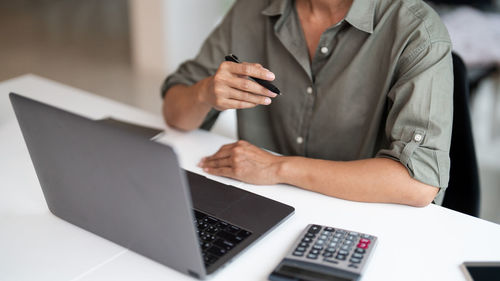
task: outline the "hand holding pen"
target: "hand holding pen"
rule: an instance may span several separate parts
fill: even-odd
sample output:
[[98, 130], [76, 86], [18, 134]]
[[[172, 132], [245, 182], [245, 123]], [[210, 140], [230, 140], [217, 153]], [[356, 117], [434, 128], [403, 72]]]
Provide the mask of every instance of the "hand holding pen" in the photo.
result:
[[271, 98], [275, 97], [280, 93], [278, 89], [269, 82], [275, 79], [275, 74], [261, 66], [263, 65], [243, 62], [239, 62], [238, 58], [233, 55], [228, 55], [225, 62], [221, 63], [215, 75], [206, 80], [207, 86], [205, 93], [201, 96], [202, 100], [218, 110], [251, 108], [260, 105], [267, 105], [271, 104]]

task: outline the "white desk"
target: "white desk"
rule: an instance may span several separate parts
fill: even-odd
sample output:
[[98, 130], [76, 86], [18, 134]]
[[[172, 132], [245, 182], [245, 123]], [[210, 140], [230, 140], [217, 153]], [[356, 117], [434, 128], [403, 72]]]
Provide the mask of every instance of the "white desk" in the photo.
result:
[[[8, 99], [8, 93], [13, 91], [55, 105], [85, 116], [95, 118], [110, 116], [152, 126], [165, 127], [161, 118], [131, 107], [32, 75], [26, 75], [0, 84], [0, 280], [188, 280], [193, 279], [61, 220], [52, 215], [48, 210], [26, 148]], [[332, 198], [286, 185], [266, 186], [254, 186], [218, 177], [219, 180], [296, 207], [296, 213], [277, 228], [209, 278], [215, 280], [267, 280], [267, 276], [278, 263], [301, 231], [309, 223], [329, 225], [369, 233], [379, 237], [379, 244], [361, 280], [441, 280], [464, 280], [458, 264], [466, 260], [500, 260], [500, 225], [495, 224], [433, 205], [423, 208], [416, 208], [398, 205], [357, 203]], [[196, 165], [200, 158], [216, 151], [219, 146], [232, 140], [203, 131], [182, 133], [166, 128], [166, 136], [159, 141], [172, 144], [178, 152], [183, 167], [192, 171], [201, 172]]]

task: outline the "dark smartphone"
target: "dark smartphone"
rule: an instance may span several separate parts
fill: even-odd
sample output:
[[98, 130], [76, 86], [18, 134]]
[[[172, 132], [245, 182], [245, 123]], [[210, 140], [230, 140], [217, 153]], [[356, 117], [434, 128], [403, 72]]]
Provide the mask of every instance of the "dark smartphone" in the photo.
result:
[[460, 266], [466, 277], [466, 281], [487, 281], [500, 280], [500, 262], [465, 262]]

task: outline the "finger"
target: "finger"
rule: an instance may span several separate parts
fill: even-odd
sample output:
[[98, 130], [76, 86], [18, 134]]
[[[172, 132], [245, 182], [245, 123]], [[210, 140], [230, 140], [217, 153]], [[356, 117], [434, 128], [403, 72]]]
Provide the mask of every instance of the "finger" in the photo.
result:
[[257, 83], [251, 80], [244, 78], [233, 78], [226, 82], [232, 88], [240, 90], [254, 94], [275, 98], [278, 95]]
[[204, 161], [202, 165], [202, 168], [213, 168], [228, 167], [232, 167], [232, 162], [230, 157], [225, 157], [227, 158], [222, 158], [207, 160]]
[[235, 177], [233, 171], [233, 169], [228, 167], [212, 168], [207, 168], [209, 167], [202, 169], [206, 172], [213, 175], [221, 176], [230, 178], [234, 178]]
[[238, 63], [240, 64], [235, 63], [230, 65], [231, 69], [231, 72], [235, 74], [249, 76], [262, 79], [265, 80], [271, 81], [275, 79], [275, 74], [270, 71], [256, 64], [252, 64], [243, 62], [245, 63]]
[[233, 88], [228, 91], [228, 95], [227, 98], [229, 99], [236, 100], [248, 103], [259, 104], [264, 105], [268, 105], [272, 102], [271, 98], [260, 95], [255, 94], [244, 91], [237, 89]]
[[221, 146], [217, 152], [210, 156], [203, 158], [202, 161], [206, 161], [223, 158], [229, 157], [231, 154], [231, 149], [238, 144], [235, 142], [233, 143], [232, 143]]
[[238, 100], [230, 99], [229, 99], [225, 101], [228, 108], [236, 109], [240, 109], [251, 108], [255, 107], [260, 104], [258, 104], [252, 103]]

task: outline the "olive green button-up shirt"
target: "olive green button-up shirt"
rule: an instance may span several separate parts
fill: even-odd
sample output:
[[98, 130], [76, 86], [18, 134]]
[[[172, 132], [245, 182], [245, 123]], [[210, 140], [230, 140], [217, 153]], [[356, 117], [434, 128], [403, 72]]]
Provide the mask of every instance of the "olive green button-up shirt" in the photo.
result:
[[[237, 111], [238, 133], [240, 138], [267, 149], [286, 155], [293, 155], [339, 161], [345, 161], [377, 157], [387, 157], [400, 162], [406, 167], [412, 177], [424, 183], [442, 188], [434, 202], [440, 202], [448, 183], [450, 162], [449, 153], [452, 124], [452, 104], [453, 80], [450, 39], [437, 14], [421, 0], [355, 0], [344, 20], [326, 30], [321, 36], [314, 58], [310, 61], [304, 34], [293, 1], [285, 0], [238, 0], [221, 23], [205, 41], [197, 57], [184, 63], [166, 79], [162, 89], [163, 94], [174, 84], [191, 85], [208, 76], [213, 75], [227, 54], [234, 53], [243, 61], [259, 63], [276, 74], [275, 84], [284, 94], [273, 99], [272, 105]], [[214, 122], [219, 112], [211, 110], [203, 126], [208, 128]]]

